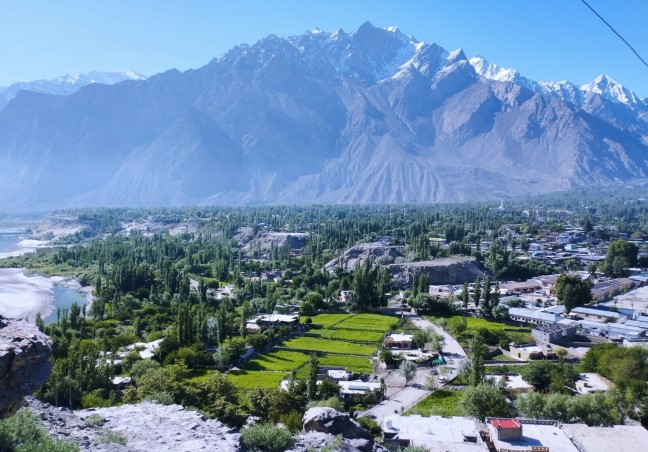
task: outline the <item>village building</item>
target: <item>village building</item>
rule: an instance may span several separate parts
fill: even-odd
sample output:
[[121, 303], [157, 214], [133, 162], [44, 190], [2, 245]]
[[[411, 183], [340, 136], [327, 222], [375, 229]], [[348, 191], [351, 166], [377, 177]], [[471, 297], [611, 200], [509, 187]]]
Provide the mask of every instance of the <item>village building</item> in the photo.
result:
[[508, 373], [504, 374], [489, 374], [485, 376], [485, 379], [493, 382], [495, 386], [503, 385], [510, 399], [515, 399], [519, 393], [527, 393], [533, 390], [533, 386], [525, 381], [520, 374], [511, 374]]
[[404, 350], [408, 350], [412, 349], [413, 341], [413, 335], [404, 333], [388, 333], [385, 338], [383, 344], [385, 348], [390, 349]]
[[536, 342], [541, 343], [556, 344], [560, 344], [566, 341], [572, 341], [577, 333], [578, 325], [576, 322], [566, 321], [570, 323], [562, 323], [563, 321], [555, 324], [549, 324], [539, 325], [534, 328], [531, 333]]
[[543, 347], [533, 344], [524, 344], [520, 345], [514, 344], [509, 344], [509, 355], [517, 359], [527, 361], [545, 358], [545, 350]]
[[599, 374], [597, 373], [580, 373], [578, 380], [575, 381], [576, 391], [580, 394], [587, 394], [597, 392], [604, 392], [614, 387], [614, 384]]
[[556, 421], [487, 418], [487, 426], [491, 443], [497, 452], [551, 452], [555, 451], [566, 452], [581, 452], [572, 442], [568, 436], [564, 433]]
[[553, 324], [564, 318], [561, 315], [543, 311], [524, 308], [510, 308], [508, 312], [510, 320], [516, 322], [527, 324], [534, 324], [538, 325]]
[[394, 415], [384, 418], [382, 426], [384, 444], [394, 448], [413, 446], [423, 447], [432, 451], [462, 452], [479, 451], [488, 451], [487, 447], [481, 438], [479, 432], [479, 427], [476, 421], [467, 417], [445, 417], [437, 416], [423, 417], [419, 415], [404, 416]]
[[621, 313], [608, 310], [581, 306], [572, 309], [569, 314], [570, 318], [599, 322], [623, 322], [627, 320], [628, 316]]

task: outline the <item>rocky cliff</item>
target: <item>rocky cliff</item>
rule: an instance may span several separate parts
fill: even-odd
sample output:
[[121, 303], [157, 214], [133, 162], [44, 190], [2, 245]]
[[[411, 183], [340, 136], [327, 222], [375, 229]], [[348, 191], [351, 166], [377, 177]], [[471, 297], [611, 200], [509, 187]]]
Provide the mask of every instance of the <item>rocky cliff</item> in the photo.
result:
[[31, 394], [48, 378], [51, 368], [49, 360], [52, 344], [49, 338], [34, 325], [22, 320], [7, 319], [0, 316], [0, 419], [11, 415], [24, 405], [24, 396]]
[[477, 276], [482, 276], [484, 271], [477, 259], [473, 257], [455, 257], [424, 261], [389, 265], [388, 268], [392, 276], [392, 281], [395, 286], [404, 288], [411, 285], [414, 273], [425, 274], [429, 277], [429, 283], [433, 285], [442, 284], [461, 284], [466, 281], [473, 282]]

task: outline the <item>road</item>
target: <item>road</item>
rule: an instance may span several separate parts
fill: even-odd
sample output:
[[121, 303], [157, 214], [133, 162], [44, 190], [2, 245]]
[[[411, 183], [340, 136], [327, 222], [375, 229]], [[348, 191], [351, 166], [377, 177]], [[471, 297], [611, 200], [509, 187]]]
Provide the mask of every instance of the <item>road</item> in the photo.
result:
[[[386, 417], [405, 411], [418, 403], [432, 392], [423, 388], [427, 378], [432, 372], [432, 368], [419, 368], [415, 377], [408, 387], [404, 387], [405, 380], [398, 370], [392, 370], [381, 375], [387, 386], [387, 399], [360, 415], [375, 418], [380, 425]], [[445, 378], [449, 381], [457, 376], [461, 361], [468, 358], [466, 353], [454, 337], [433, 323], [421, 317], [409, 317], [410, 322], [422, 329], [432, 329], [446, 339], [442, 351], [447, 363], [446, 367], [449, 371]]]

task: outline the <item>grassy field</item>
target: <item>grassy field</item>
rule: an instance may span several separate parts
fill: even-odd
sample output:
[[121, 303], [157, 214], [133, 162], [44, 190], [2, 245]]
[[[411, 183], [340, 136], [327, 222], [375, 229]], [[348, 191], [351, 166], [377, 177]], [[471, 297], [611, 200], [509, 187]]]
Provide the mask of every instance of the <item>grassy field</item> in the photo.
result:
[[[327, 328], [336, 323], [343, 321], [343, 320], [352, 316], [352, 314], [322, 314], [311, 316], [313, 326], [314, 325], [321, 325], [322, 328]], [[304, 323], [309, 316], [300, 316], [300, 323]]]
[[357, 356], [337, 355], [327, 355], [319, 358], [320, 365], [325, 366], [336, 366], [345, 367], [354, 372], [363, 373], [371, 373], [373, 370], [373, 365], [369, 359]]
[[323, 329], [319, 330], [311, 330], [312, 333], [318, 335], [323, 338], [350, 341], [356, 341], [374, 344], [382, 339], [384, 335], [384, 332], [373, 331], [369, 331], [346, 329]]
[[369, 356], [373, 355], [376, 350], [376, 346], [348, 342], [337, 340], [309, 337], [301, 337], [284, 342], [283, 347], [328, 353], [334, 353]]
[[230, 380], [240, 389], [245, 390], [250, 390], [257, 387], [262, 388], [278, 388], [281, 381], [287, 377], [288, 373], [284, 372], [258, 371], [248, 371], [243, 370], [239, 371], [230, 371], [227, 375]]
[[309, 360], [308, 355], [300, 352], [294, 352], [281, 350], [279, 351], [275, 351], [268, 354], [258, 356], [249, 362], [245, 367], [246, 370], [259, 371], [290, 371]]
[[[462, 346], [467, 346], [467, 333], [470, 333], [479, 329], [484, 329], [494, 334], [506, 334], [510, 340], [519, 343], [529, 343], [534, 342], [533, 338], [531, 335], [531, 328], [511, 325], [504, 323], [492, 321], [480, 318], [470, 317], [455, 316], [446, 318], [450, 325], [453, 319], [465, 319], [467, 328], [466, 332], [461, 334], [457, 338]], [[429, 320], [434, 322], [438, 318], [434, 317], [427, 317]]]
[[393, 327], [397, 325], [400, 319], [396, 317], [376, 314], [359, 314], [344, 320], [335, 326], [336, 329], [344, 329], [368, 331], [374, 331], [384, 333]]
[[461, 415], [458, 404], [463, 392], [441, 389], [434, 392], [419, 403], [404, 413], [405, 415], [440, 416], [448, 417]]

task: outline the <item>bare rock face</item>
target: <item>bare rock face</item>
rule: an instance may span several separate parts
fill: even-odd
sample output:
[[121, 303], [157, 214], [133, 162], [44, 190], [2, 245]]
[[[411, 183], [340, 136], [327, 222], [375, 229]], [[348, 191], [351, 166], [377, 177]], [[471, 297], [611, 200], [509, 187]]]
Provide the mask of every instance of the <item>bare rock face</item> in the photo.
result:
[[306, 432], [311, 432], [315, 431], [335, 435], [340, 435], [346, 439], [353, 440], [359, 439], [363, 440], [361, 450], [372, 450], [373, 446], [373, 439], [370, 433], [365, 429], [356, 421], [350, 418], [348, 414], [339, 412], [333, 408], [325, 407], [316, 407], [308, 410], [303, 417], [303, 427]]
[[50, 357], [52, 344], [51, 340], [34, 325], [23, 320], [7, 319], [0, 316], [0, 418], [4, 418], [13, 414], [24, 405], [24, 396], [31, 394], [41, 386], [49, 376], [51, 369]]
[[[178, 405], [162, 405], [150, 402], [145, 402], [105, 408], [95, 408], [75, 411], [59, 408], [31, 399], [28, 406], [39, 418], [45, 427], [53, 437], [70, 440], [76, 443], [82, 451], [102, 451], [106, 452], [131, 451], [188, 452], [203, 450], [212, 451], [235, 452], [241, 450], [239, 433], [215, 419], [207, 419], [195, 411], [187, 410]], [[125, 444], [116, 444], [105, 439], [109, 435], [119, 435]]]
[[430, 284], [434, 285], [439, 284], [461, 284], [466, 281], [473, 282], [477, 276], [483, 276], [483, 270], [475, 257], [451, 257], [426, 261], [396, 264], [392, 264], [387, 267], [392, 275], [392, 283], [397, 287], [406, 287], [412, 284], [414, 273], [425, 274], [428, 276]]

